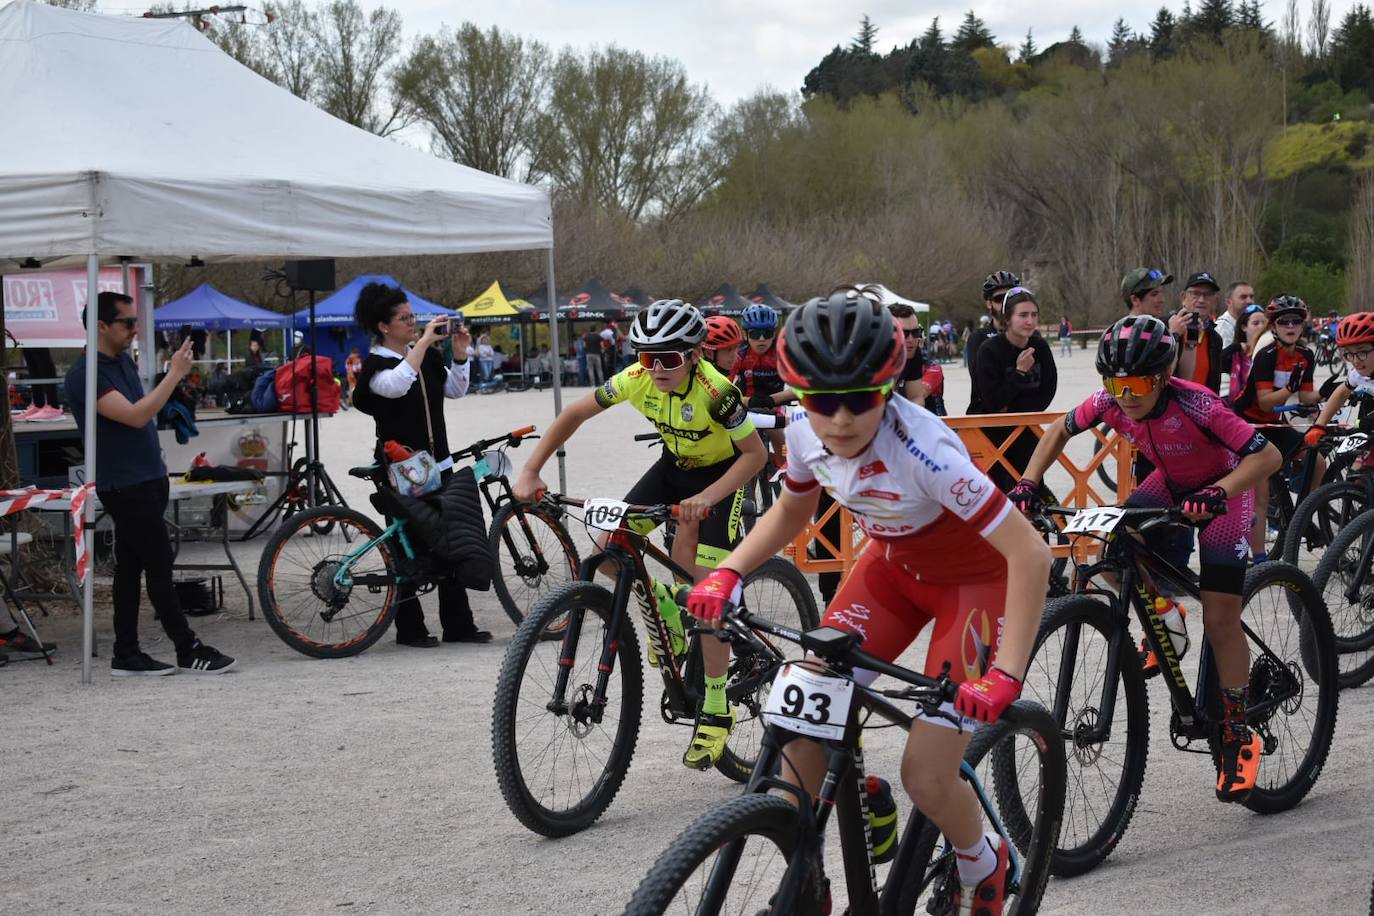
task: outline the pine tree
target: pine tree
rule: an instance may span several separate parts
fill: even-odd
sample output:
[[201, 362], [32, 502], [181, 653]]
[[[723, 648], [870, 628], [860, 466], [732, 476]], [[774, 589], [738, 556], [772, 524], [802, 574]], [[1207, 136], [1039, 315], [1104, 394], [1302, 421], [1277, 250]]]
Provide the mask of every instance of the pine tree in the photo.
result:
[[1229, 0], [1202, 0], [1197, 14], [1189, 19], [1190, 33], [1205, 38], [1215, 43], [1220, 44], [1226, 31], [1235, 24], [1235, 14]]
[[1236, 10], [1236, 18], [1235, 25], [1240, 28], [1260, 32], [1268, 32], [1268, 27], [1264, 20], [1259, 0], [1242, 0]]
[[1080, 28], [1076, 25], [1074, 25], [1067, 40], [1069, 44], [1082, 45], [1085, 43]]
[[939, 19], [937, 16], [928, 28], [917, 41], [907, 69], [907, 82], [919, 81], [928, 84], [937, 95], [947, 95], [950, 89], [949, 76], [949, 52], [939, 25]]
[[1179, 25], [1167, 7], [1161, 7], [1151, 25], [1151, 34], [1149, 45], [1152, 56], [1156, 61], [1172, 56], [1175, 50], [1176, 31]]
[[1117, 64], [1125, 55], [1131, 46], [1132, 38], [1131, 32], [1124, 18], [1118, 18], [1114, 23], [1112, 32], [1108, 45], [1108, 57], [1109, 65]]
[[1368, 6], [1360, 2], [1348, 12], [1332, 36], [1330, 44], [1330, 55], [1334, 71], [1343, 91], [1361, 90], [1367, 95], [1374, 96], [1374, 15]]
[[866, 13], [861, 20], [859, 32], [850, 44], [850, 51], [866, 55], [875, 53], [875, 44], [878, 32], [878, 27], [874, 25]]
[[966, 53], [971, 53], [979, 48], [995, 46], [995, 40], [983, 21], [970, 10], [966, 14], [961, 26], [950, 43], [950, 49]]
[[1028, 28], [1024, 41], [1019, 48], [1017, 60], [1021, 63], [1028, 63], [1038, 54], [1038, 49], [1033, 38], [1032, 29]]

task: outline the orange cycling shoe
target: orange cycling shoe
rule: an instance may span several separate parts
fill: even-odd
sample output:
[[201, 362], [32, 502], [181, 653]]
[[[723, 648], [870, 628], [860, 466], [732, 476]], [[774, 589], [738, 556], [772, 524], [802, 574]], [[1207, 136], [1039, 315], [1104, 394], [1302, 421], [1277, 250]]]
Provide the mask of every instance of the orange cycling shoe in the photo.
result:
[[1246, 728], [1246, 737], [1239, 739], [1231, 737], [1229, 729], [1223, 724], [1220, 744], [1221, 750], [1221, 762], [1216, 790], [1218, 800], [1225, 802], [1243, 802], [1256, 784], [1259, 765], [1263, 749], [1261, 736]]
[[953, 909], [947, 912], [947, 916], [1002, 916], [1004, 909], [1004, 903], [1007, 873], [1009, 865], [1009, 853], [1006, 843], [999, 837], [989, 836], [988, 841], [997, 841], [997, 856], [995, 869], [976, 886], [970, 887], [960, 884]]

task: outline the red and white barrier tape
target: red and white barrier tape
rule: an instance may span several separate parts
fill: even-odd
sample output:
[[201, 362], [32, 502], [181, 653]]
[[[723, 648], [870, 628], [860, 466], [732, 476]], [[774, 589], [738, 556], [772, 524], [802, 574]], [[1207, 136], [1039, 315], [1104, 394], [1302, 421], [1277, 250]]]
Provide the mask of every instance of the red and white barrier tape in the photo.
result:
[[75, 569], [78, 582], [84, 583], [88, 568], [88, 559], [85, 546], [83, 512], [86, 500], [93, 490], [93, 484], [87, 484], [80, 487], [52, 490], [45, 490], [33, 488], [16, 490], [0, 490], [0, 516], [12, 514], [45, 502], [70, 499], [74, 535]]

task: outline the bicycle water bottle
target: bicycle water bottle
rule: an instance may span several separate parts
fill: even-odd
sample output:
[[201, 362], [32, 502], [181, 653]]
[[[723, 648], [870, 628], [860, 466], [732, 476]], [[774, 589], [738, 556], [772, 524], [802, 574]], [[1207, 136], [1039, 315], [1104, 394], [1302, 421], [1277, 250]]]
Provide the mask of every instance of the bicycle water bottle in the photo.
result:
[[1164, 597], [1156, 597], [1154, 604], [1154, 614], [1161, 618], [1169, 635], [1170, 640], [1177, 658], [1181, 659], [1189, 648], [1190, 642], [1186, 625], [1186, 611], [1176, 602]]
[[897, 847], [896, 841], [898, 822], [898, 814], [889, 783], [882, 778], [870, 775], [866, 777], [866, 787], [869, 823], [875, 864], [882, 864], [891, 860], [895, 855]]

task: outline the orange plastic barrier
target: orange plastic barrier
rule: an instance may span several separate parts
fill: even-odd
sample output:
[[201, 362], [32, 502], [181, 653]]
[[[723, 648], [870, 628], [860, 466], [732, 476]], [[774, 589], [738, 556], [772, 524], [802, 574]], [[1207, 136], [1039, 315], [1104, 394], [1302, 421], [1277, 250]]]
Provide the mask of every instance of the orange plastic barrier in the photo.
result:
[[[1135, 483], [1131, 472], [1134, 450], [1130, 443], [1114, 432], [1095, 428], [1090, 432], [1103, 446], [1085, 463], [1080, 465], [1063, 453], [1057, 462], [1070, 476], [1073, 485], [1067, 493], [1054, 493], [1062, 505], [1079, 508], [1118, 504], [1130, 495]], [[804, 573], [838, 572], [847, 574], [867, 540], [847, 510], [836, 503], [809, 525], [785, 551]], [[985, 472], [999, 464], [1016, 478], [1020, 472], [1008, 462], [1004, 452], [1018, 437], [1009, 435], [1001, 445], [995, 445], [984, 431], [991, 427], [1010, 427], [1027, 431], [1039, 438], [1050, 424], [1063, 421], [1064, 412], [1047, 412], [946, 417], [945, 421], [958, 434], [976, 465]], [[1103, 485], [1096, 475], [1104, 462], [1113, 459], [1117, 465], [1117, 492]], [[840, 537], [827, 536], [823, 529], [838, 516]], [[1070, 545], [1052, 546], [1055, 556], [1069, 556]], [[812, 541], [816, 541], [815, 558], [807, 551]], [[1093, 545], [1097, 542], [1086, 541], [1084, 545]]]

